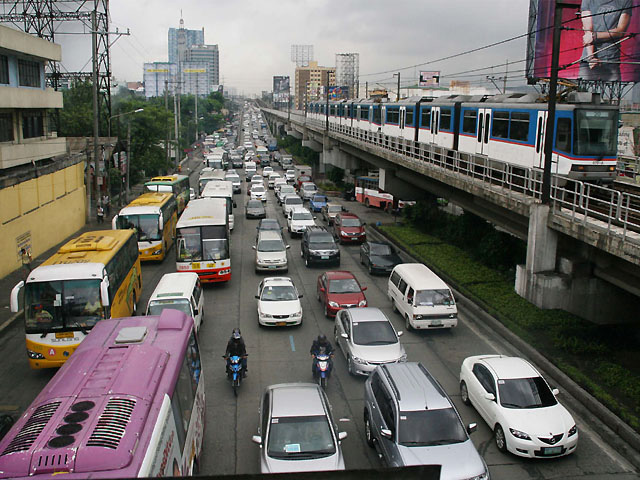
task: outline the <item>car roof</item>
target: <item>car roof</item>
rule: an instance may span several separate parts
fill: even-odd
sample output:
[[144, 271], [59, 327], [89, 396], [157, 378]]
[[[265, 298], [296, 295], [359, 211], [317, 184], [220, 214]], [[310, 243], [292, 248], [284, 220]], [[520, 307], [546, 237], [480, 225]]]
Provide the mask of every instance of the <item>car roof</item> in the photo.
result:
[[296, 206], [293, 206], [291, 211], [296, 213], [301, 212], [305, 212], [310, 213], [310, 211], [305, 207], [298, 205], [294, 205]]
[[344, 279], [355, 278], [354, 274], [352, 272], [346, 271], [329, 271], [325, 272], [326, 275], [329, 280], [340, 279]]
[[390, 322], [384, 313], [379, 309], [375, 307], [365, 307], [361, 308], [348, 309], [348, 311], [350, 314], [353, 322], [364, 322], [385, 321]]
[[356, 214], [349, 212], [345, 212], [341, 214], [342, 219], [343, 218], [359, 218]]
[[263, 286], [285, 286], [289, 285], [294, 286], [293, 282], [290, 277], [268, 277], [263, 279]]
[[279, 220], [274, 218], [263, 218], [265, 219], [261, 219], [258, 225], [258, 228], [260, 225], [267, 224], [275, 224], [279, 226], [280, 226]]
[[280, 233], [276, 230], [262, 230], [264, 231], [260, 231], [258, 240], [282, 240], [282, 237]]
[[413, 362], [405, 362], [407, 363], [388, 364], [378, 368], [391, 385], [397, 401], [400, 411], [419, 411], [451, 408], [452, 404], [441, 387], [434, 378], [421, 363]]
[[491, 368], [499, 379], [508, 379], [529, 378], [541, 376], [538, 371], [527, 361], [519, 357], [497, 356], [487, 356], [480, 359]]
[[306, 416], [325, 415], [327, 414], [318, 385], [309, 383], [291, 383], [289, 384], [282, 384], [272, 385], [266, 388], [271, 394], [271, 413], [272, 417], [287, 417]]

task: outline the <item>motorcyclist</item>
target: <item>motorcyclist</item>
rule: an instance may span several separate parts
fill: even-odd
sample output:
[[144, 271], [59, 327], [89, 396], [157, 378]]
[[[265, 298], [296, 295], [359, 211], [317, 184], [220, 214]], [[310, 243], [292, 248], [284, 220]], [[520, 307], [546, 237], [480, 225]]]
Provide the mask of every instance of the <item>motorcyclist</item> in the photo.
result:
[[247, 373], [247, 356], [246, 347], [239, 328], [234, 328], [231, 336], [227, 344], [225, 355], [227, 366], [227, 373], [230, 369], [230, 356], [237, 356], [241, 357], [241, 363], [244, 378]]
[[323, 352], [329, 356], [328, 369], [329, 374], [332, 370], [333, 347], [324, 334], [320, 334], [313, 342], [310, 351], [310, 353], [313, 359], [312, 368], [312, 373], [315, 379], [317, 375], [317, 355]]

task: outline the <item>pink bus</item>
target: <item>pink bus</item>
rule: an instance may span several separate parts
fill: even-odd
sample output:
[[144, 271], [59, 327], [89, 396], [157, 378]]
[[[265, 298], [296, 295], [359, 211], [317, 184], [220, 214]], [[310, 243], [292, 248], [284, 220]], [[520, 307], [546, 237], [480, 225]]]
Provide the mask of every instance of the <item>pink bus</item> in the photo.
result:
[[165, 309], [160, 316], [118, 318], [99, 321], [69, 359], [55, 375], [0, 443], [0, 478], [51, 478], [55, 475], [64, 474], [61, 478], [117, 478], [190, 475], [197, 472], [202, 450], [205, 406], [204, 385], [199, 350], [192, 319], [180, 311]]

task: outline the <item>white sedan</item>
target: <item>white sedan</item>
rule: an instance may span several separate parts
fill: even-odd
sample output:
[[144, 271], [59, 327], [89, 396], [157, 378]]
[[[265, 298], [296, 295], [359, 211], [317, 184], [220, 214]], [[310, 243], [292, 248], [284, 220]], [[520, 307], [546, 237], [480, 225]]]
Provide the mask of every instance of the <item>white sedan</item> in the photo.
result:
[[263, 169], [262, 174], [263, 177], [267, 178], [274, 172], [273, 168], [269, 166], [265, 166]]
[[265, 188], [262, 184], [254, 184], [251, 186], [250, 193], [250, 199], [253, 200], [261, 200], [262, 202], [266, 202], [267, 198], [267, 192]]
[[468, 405], [473, 405], [494, 432], [496, 445], [502, 452], [508, 451], [519, 456], [533, 458], [547, 458], [568, 455], [575, 451], [578, 441], [578, 430], [572, 415], [557, 401], [558, 389], [552, 390], [536, 369], [528, 362], [522, 358], [497, 355], [480, 355], [466, 358], [462, 364], [460, 374], [460, 391], [462, 401]]
[[316, 217], [311, 214], [307, 208], [296, 206], [289, 211], [287, 218], [287, 224], [288, 230], [291, 235], [292, 236], [296, 234], [302, 235], [308, 227], [315, 226], [315, 219]]
[[302, 309], [300, 301], [302, 297], [289, 277], [267, 277], [260, 283], [256, 297], [258, 300], [257, 310], [259, 324], [265, 326], [287, 326], [300, 325], [302, 322]]

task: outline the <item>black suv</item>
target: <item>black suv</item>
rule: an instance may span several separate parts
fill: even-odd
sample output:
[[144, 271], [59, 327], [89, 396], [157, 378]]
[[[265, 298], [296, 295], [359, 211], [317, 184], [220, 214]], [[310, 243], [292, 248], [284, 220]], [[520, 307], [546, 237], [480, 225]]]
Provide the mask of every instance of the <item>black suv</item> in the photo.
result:
[[324, 227], [308, 227], [302, 236], [301, 247], [301, 255], [304, 260], [307, 267], [313, 264], [331, 264], [340, 265], [340, 251], [331, 233]]

